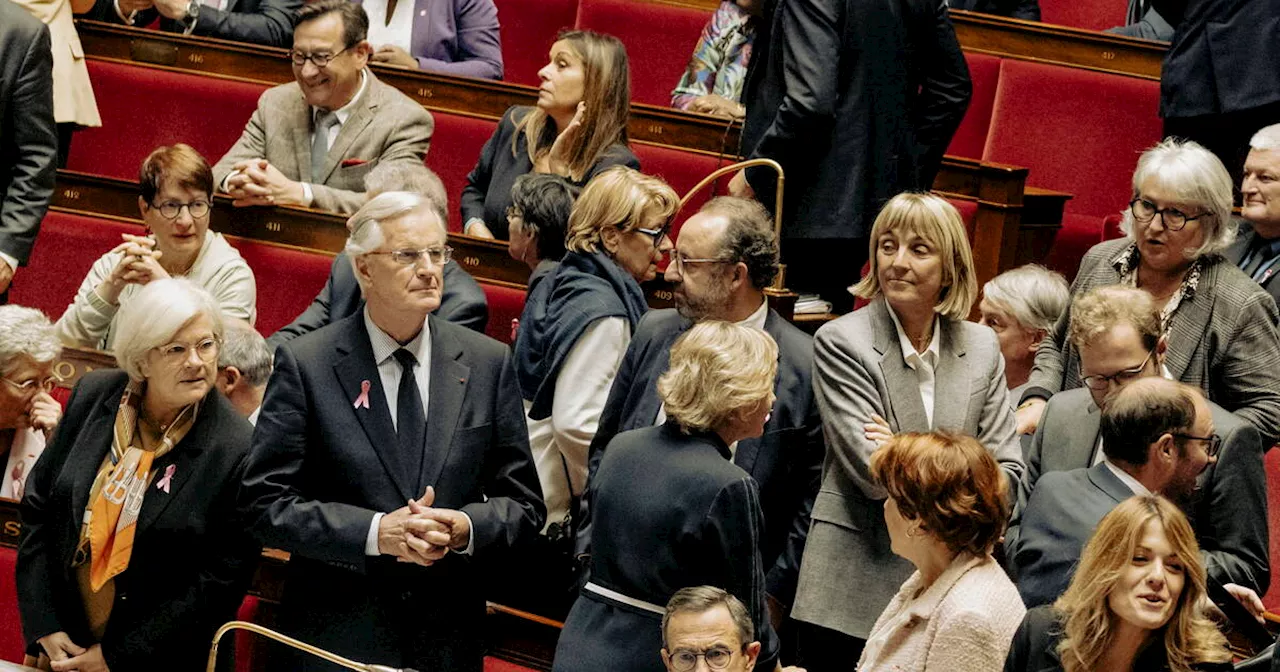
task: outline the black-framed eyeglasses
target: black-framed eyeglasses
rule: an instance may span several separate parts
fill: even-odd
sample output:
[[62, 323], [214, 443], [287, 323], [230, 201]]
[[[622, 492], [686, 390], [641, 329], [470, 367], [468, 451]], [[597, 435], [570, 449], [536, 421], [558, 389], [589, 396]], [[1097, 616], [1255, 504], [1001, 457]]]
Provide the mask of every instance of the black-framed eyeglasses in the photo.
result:
[[1222, 442], [1222, 437], [1216, 433], [1206, 437], [1202, 437], [1180, 433], [1175, 433], [1173, 436], [1180, 439], [1201, 441], [1206, 443], [1205, 449], [1206, 453], [1209, 457], [1216, 457], [1220, 451]]
[[1176, 208], [1158, 208], [1150, 201], [1140, 198], [1136, 198], [1130, 202], [1130, 211], [1135, 220], [1144, 223], [1151, 222], [1157, 215], [1161, 216], [1163, 226], [1172, 231], [1180, 231], [1190, 222], [1203, 218], [1210, 213], [1204, 213], [1194, 216], [1189, 216]]
[[18, 391], [22, 394], [29, 394], [38, 390], [48, 392], [55, 388], [58, 378], [51, 376], [43, 379], [29, 379], [22, 381], [15, 381], [5, 377], [0, 377], [0, 379]]
[[1096, 391], [1103, 391], [1108, 389], [1112, 381], [1119, 383], [1125, 383], [1141, 375], [1146, 369], [1149, 362], [1154, 354], [1154, 350], [1149, 352], [1140, 366], [1134, 368], [1122, 370], [1110, 375], [1097, 374], [1083, 377], [1082, 381], [1089, 388]]
[[[662, 241], [669, 236], [669, 225], [664, 225], [663, 227], [655, 229], [635, 227], [632, 231], [647, 235], [653, 239], [653, 248], [658, 249], [661, 245]], [[625, 225], [619, 225], [619, 228], [625, 228]]]
[[453, 249], [447, 246], [416, 249], [402, 249], [387, 251], [372, 251], [367, 254], [389, 256], [398, 264], [404, 266], [416, 265], [424, 257], [429, 260], [432, 265], [443, 266], [452, 258]]
[[308, 54], [295, 50], [290, 50], [289, 55], [290, 59], [295, 66], [303, 66], [308, 60], [319, 69], [323, 69], [338, 56], [352, 48], [350, 45], [332, 54], [323, 52]]
[[701, 658], [705, 660], [709, 668], [716, 670], [726, 669], [732, 660], [734, 651], [727, 647], [716, 646], [704, 651], [696, 651], [688, 649], [678, 649], [672, 652], [670, 658], [671, 668], [677, 672], [688, 672], [696, 668], [698, 659]]
[[188, 203], [182, 203], [174, 201], [170, 201], [159, 204], [151, 204], [151, 206], [159, 212], [161, 216], [167, 219], [172, 220], [176, 219], [180, 214], [183, 208], [186, 208], [191, 217], [195, 219], [199, 219], [204, 217], [209, 214], [211, 207], [211, 202], [203, 200], [198, 200]]
[[711, 258], [687, 258], [680, 251], [676, 250], [671, 253], [672, 262], [677, 272], [681, 274], [685, 273], [685, 266], [688, 264], [720, 264], [735, 263], [731, 260]]

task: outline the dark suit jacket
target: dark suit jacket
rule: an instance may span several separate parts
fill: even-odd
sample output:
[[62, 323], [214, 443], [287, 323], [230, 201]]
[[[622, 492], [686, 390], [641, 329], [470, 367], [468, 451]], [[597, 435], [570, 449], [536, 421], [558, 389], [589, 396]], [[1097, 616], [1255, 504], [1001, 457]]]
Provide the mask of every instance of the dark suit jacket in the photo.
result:
[[[766, 566], [769, 594], [789, 606], [794, 596], [810, 515], [820, 482], [824, 447], [820, 417], [813, 394], [811, 376], [813, 353], [812, 339], [770, 309], [764, 327], [779, 345], [779, 367], [775, 390], [776, 400], [762, 437], [739, 441], [733, 461], [757, 481], [765, 517], [765, 529], [760, 551]], [[669, 367], [669, 351], [675, 340], [692, 326], [691, 321], [681, 317], [673, 308], [648, 312], [638, 325], [604, 407], [590, 453], [590, 481], [603, 458], [605, 446], [620, 432], [654, 425], [661, 402], [656, 390], [656, 381]]]
[[[161, 473], [170, 465], [176, 466], [168, 494], [150, 484], [142, 503], [129, 568], [114, 579], [116, 595], [101, 646], [108, 666], [116, 670], [202, 670], [215, 628], [234, 617], [255, 568], [260, 548], [245, 531], [236, 509], [236, 496], [250, 444], [251, 426], [218, 391], [213, 391], [204, 399], [192, 429], [174, 449], [154, 463], [153, 473]], [[119, 370], [100, 370], [85, 375], [73, 391], [58, 430], [31, 473], [22, 505], [23, 531], [16, 572], [23, 629], [29, 651], [39, 651], [38, 638], [63, 630], [81, 647], [92, 644], [72, 562], [91, 485], [110, 446], [116, 413], [128, 377]]]
[[[754, 481], [741, 469], [729, 462], [729, 447], [713, 433], [685, 434], [677, 423], [672, 422], [623, 433], [611, 441], [594, 480], [587, 485], [596, 504], [590, 582], [633, 599], [661, 606], [680, 588], [714, 584], [739, 598], [747, 607], [763, 647], [755, 670], [773, 670], [778, 658], [778, 640], [770, 624], [765, 597], [765, 579], [759, 549], [763, 521], [758, 491]], [[584, 590], [567, 617], [555, 654], [552, 672], [663, 672], [661, 616]]]
[[[741, 136], [740, 153], [747, 158], [771, 158], [782, 164], [790, 189], [786, 198], [783, 238], [860, 238], [868, 235], [875, 215], [886, 200], [906, 189], [929, 189], [944, 152], [967, 109], [973, 86], [943, 0], [787, 0], [771, 13], [756, 41], [742, 99], [747, 112]], [[775, 177], [767, 167], [747, 169], [747, 178], [757, 197], [773, 209]]]
[[[364, 300], [348, 256], [343, 252], [335, 256], [327, 282], [310, 306], [291, 323], [283, 327], [268, 339], [268, 346], [273, 352], [279, 344], [361, 312]], [[433, 315], [484, 334], [488, 317], [487, 302], [483, 291], [475, 280], [454, 261], [444, 266], [442, 301]]]
[[[240, 500], [255, 535], [265, 544], [292, 552], [282, 605], [283, 626], [298, 637], [360, 661], [427, 670], [481, 670], [482, 661], [483, 580], [474, 573], [473, 558], [453, 552], [429, 568], [397, 563], [390, 557], [366, 557], [364, 544], [375, 512], [392, 512], [433, 484], [436, 506], [460, 510], [472, 519], [473, 556], [504, 552], [537, 535], [546, 515], [530, 453], [523, 412], [508, 349], [497, 341], [432, 316], [429, 320], [431, 354], [425, 454], [420, 473], [407, 473], [399, 464], [395, 432], [361, 312], [357, 314], [279, 346], [256, 430]], [[371, 383], [368, 408], [354, 408], [364, 380]]]
[[[1237, 266], [1253, 244], [1257, 237], [1250, 222], [1240, 220], [1237, 239], [1233, 244], [1224, 254], [1228, 261]], [[1265, 276], [1260, 285], [1280, 304], [1280, 264], [1277, 264], [1269, 276]]]
[[[1267, 524], [1267, 490], [1263, 458], [1264, 446], [1255, 427], [1209, 401], [1216, 433], [1224, 439], [1218, 459], [1201, 474], [1192, 501], [1180, 503], [1196, 531], [1208, 574], [1223, 583], [1237, 583], [1264, 595], [1269, 585], [1269, 536]], [[1043, 474], [1090, 467], [1098, 439], [1101, 414], [1086, 389], [1078, 388], [1052, 397], [1031, 444], [1025, 477], [1020, 492], [1018, 509], [1004, 538], [1011, 558], [1021, 531], [1023, 511]]]
[[[226, 10], [205, 6], [201, 7], [192, 34], [202, 36], [288, 48], [292, 46], [293, 27], [296, 13], [303, 5], [303, 0], [230, 0]], [[119, 24], [124, 23], [116, 11], [115, 0], [98, 0], [85, 18]], [[153, 8], [138, 12], [131, 25], [146, 26], [152, 23], [160, 14]], [[160, 25], [164, 31], [182, 33], [187, 27], [182, 23], [161, 16]]]
[[[462, 76], [501, 80], [503, 75], [503, 63], [499, 33], [498, 10], [493, 0], [414, 0], [412, 32], [409, 54], [417, 60], [419, 68], [426, 71]], [[358, 4], [363, 0], [352, 0]]]
[[1038, 0], [949, 0], [948, 4], [951, 9], [960, 9], [1027, 20], [1038, 21], [1042, 18]]
[[[1275, 68], [1256, 69], [1256, 63], [1280, 63], [1280, 17], [1273, 3], [1265, 0], [1155, 0], [1152, 6], [1176, 29], [1162, 66], [1160, 115], [1164, 118], [1182, 118], [1254, 109], [1280, 100], [1280, 71]], [[1239, 73], [1256, 71], [1256, 75], [1242, 77]], [[1244, 50], [1238, 45], [1252, 45]]]
[[53, 192], [56, 171], [57, 137], [53, 108], [53, 61], [48, 28], [25, 9], [7, 0], [0, 0], [0, 249], [25, 265]]

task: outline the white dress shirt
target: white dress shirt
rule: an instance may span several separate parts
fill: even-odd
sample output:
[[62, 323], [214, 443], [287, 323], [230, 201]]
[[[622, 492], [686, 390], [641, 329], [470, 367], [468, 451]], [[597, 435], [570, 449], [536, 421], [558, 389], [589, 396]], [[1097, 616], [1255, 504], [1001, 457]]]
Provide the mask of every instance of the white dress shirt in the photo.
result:
[[932, 428], [935, 402], [936, 369], [940, 355], [940, 337], [939, 318], [935, 314], [932, 328], [933, 332], [931, 340], [925, 352], [919, 353], [905, 332], [893, 309], [889, 308], [889, 313], [894, 324], [899, 339], [904, 361], [908, 367], [916, 372], [921, 399], [930, 426]]
[[369, 25], [367, 39], [376, 48], [389, 44], [409, 52], [413, 33], [414, 11], [416, 3], [411, 0], [399, 0], [389, 21], [386, 13], [388, 0], [365, 0], [363, 5], [368, 15]]
[[1113, 463], [1110, 459], [1104, 458], [1103, 462], [1112, 473], [1123, 482], [1126, 487], [1135, 495], [1148, 496], [1154, 494], [1135, 478]]

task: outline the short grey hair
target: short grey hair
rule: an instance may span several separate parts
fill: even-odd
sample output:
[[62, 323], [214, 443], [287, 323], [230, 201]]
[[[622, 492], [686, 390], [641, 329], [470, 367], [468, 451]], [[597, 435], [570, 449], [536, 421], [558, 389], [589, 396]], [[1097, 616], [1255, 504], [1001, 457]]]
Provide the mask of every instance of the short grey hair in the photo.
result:
[[983, 298], [1009, 313], [1023, 328], [1050, 332], [1069, 303], [1070, 295], [1068, 283], [1062, 275], [1037, 264], [1028, 264], [1000, 274], [986, 283], [983, 289]]
[[273, 368], [273, 354], [262, 335], [247, 323], [240, 320], [230, 320], [226, 325], [225, 334], [219, 351], [218, 368], [235, 367], [249, 384], [254, 387], [261, 387], [267, 384]]
[[405, 162], [378, 163], [365, 177], [366, 196], [370, 199], [387, 192], [396, 191], [410, 192], [424, 196], [434, 204], [442, 226], [447, 226], [449, 205], [446, 189], [442, 181], [434, 171], [424, 165]]
[[[1205, 208], [1207, 215], [1200, 221], [1204, 237], [1203, 244], [1191, 253], [1191, 258], [1220, 254], [1234, 242], [1237, 229], [1232, 220], [1233, 182], [1221, 159], [1196, 142], [1170, 138], [1145, 151], [1140, 157], [1132, 179], [1132, 198], [1141, 196], [1141, 187], [1149, 179], [1154, 179], [1180, 202]], [[1134, 222], [1131, 209], [1125, 208], [1121, 228], [1132, 240], [1134, 234]]]
[[740, 640], [740, 646], [744, 648], [755, 640], [753, 623], [747, 608], [737, 597], [716, 586], [705, 585], [683, 588], [677, 591], [669, 600], [666, 606], [661, 626], [662, 630], [663, 648], [671, 649], [667, 632], [670, 621], [676, 614], [701, 614], [721, 606], [727, 609], [736, 627]]
[[1, 305], [0, 310], [0, 373], [7, 374], [16, 368], [18, 357], [24, 355], [39, 363], [48, 363], [53, 361], [60, 355], [62, 347], [53, 325], [47, 316], [37, 309], [15, 305]]
[[114, 354], [120, 367], [135, 381], [144, 381], [141, 365], [150, 350], [168, 344], [187, 323], [201, 315], [208, 317], [212, 323], [215, 338], [222, 339], [225, 332], [224, 318], [216, 301], [206, 289], [186, 278], [169, 278], [150, 282], [122, 306], [116, 316], [117, 329]]
[[379, 194], [370, 200], [348, 219], [349, 235], [343, 250], [348, 256], [357, 279], [363, 290], [363, 282], [360, 278], [356, 263], [359, 257], [378, 249], [385, 241], [382, 224], [416, 212], [428, 212], [444, 232], [446, 227], [439, 219], [439, 212], [431, 200], [420, 194], [402, 191], [392, 191]]
[[1251, 139], [1249, 144], [1251, 149], [1260, 151], [1275, 150], [1280, 150], [1280, 124], [1272, 124], [1261, 129], [1254, 134]]

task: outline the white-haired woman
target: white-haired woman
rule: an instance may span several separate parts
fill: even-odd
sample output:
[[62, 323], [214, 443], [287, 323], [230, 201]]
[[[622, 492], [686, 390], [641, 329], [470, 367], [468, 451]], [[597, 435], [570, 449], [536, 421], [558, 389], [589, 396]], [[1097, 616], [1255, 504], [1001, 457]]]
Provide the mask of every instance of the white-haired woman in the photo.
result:
[[[1204, 389], [1210, 399], [1255, 425], [1269, 447], [1280, 437], [1280, 312], [1267, 292], [1222, 256], [1237, 234], [1231, 218], [1232, 181], [1219, 158], [1194, 142], [1166, 140], [1141, 155], [1133, 179], [1133, 197], [1122, 226], [1128, 236], [1096, 245], [1084, 256], [1072, 287], [1072, 295], [1080, 295], [1094, 287], [1121, 284], [1146, 290], [1162, 308], [1162, 327], [1167, 347], [1165, 366], [1171, 378]], [[1082, 386], [1079, 351], [1066, 340], [1071, 313], [1068, 305], [1049, 336], [1040, 345], [1030, 379], [1018, 410], [1019, 432], [1034, 432], [1050, 394]]]
[[70, 396], [65, 419], [30, 476], [22, 506], [23, 529], [16, 570], [20, 612], [29, 654], [39, 654], [39, 666], [86, 671], [152, 669], [161, 661], [168, 671], [204, 670], [205, 651], [216, 627], [233, 617], [248, 584], [259, 551], [236, 515], [235, 500], [252, 427], [213, 386], [223, 323], [221, 310], [208, 292], [184, 278], [149, 282], [119, 312], [116, 354], [122, 370], [98, 370], [84, 376]]
[[656, 383], [668, 418], [663, 425], [621, 433], [612, 440], [589, 487], [592, 507], [590, 579], [570, 612], [555, 652], [554, 672], [663, 672], [661, 623], [666, 602], [682, 587], [707, 585], [723, 588], [747, 605], [761, 649], [755, 670], [776, 668], [779, 646], [766, 609], [763, 566], [757, 544], [764, 527], [756, 482], [730, 460], [736, 441], [761, 435], [772, 405], [778, 353], [773, 339], [761, 330], [715, 320], [696, 324], [672, 345], [669, 370]]
[[8, 453], [0, 479], [0, 498], [21, 499], [27, 478], [43, 451], [47, 441], [62, 416], [62, 407], [50, 394], [55, 380], [52, 372], [54, 363], [62, 348], [50, 320], [39, 310], [13, 305], [0, 306], [0, 382], [0, 449]]
[[1011, 403], [1016, 406], [1027, 383], [1039, 344], [1053, 328], [1069, 300], [1068, 284], [1062, 275], [1037, 264], [1028, 264], [1000, 274], [985, 284], [979, 307], [981, 318], [979, 323], [988, 326], [996, 333], [1005, 365], [1005, 377], [1010, 393]]

